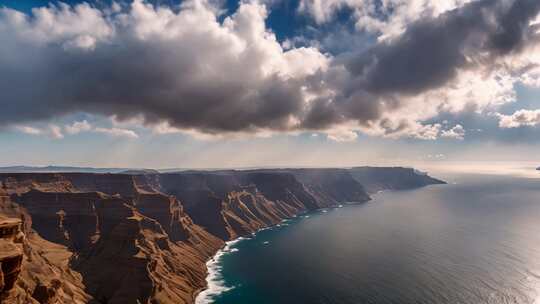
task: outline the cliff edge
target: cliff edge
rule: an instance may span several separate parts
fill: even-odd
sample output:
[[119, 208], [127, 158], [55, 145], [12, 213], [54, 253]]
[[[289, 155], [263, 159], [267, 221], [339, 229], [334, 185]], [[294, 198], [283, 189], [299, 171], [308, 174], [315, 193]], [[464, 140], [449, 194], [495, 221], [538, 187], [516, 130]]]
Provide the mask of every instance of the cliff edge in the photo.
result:
[[0, 173], [0, 303], [193, 303], [197, 293], [206, 287], [206, 263], [227, 241], [247, 235], [302, 213], [347, 202], [361, 203], [370, 200], [369, 193], [389, 189], [409, 189], [443, 182], [408, 168], [376, 168], [365, 167], [349, 169], [299, 169], [196, 171], [160, 174], [153, 171], [124, 172], [120, 174], [100, 173]]

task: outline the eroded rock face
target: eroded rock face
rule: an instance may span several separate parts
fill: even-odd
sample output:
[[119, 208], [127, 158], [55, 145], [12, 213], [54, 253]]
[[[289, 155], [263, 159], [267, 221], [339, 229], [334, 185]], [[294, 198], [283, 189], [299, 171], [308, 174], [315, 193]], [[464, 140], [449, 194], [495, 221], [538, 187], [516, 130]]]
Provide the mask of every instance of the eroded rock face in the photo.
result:
[[4, 218], [0, 217], [0, 302], [6, 302], [10, 300], [12, 291], [21, 271], [23, 256], [22, 243], [24, 240], [24, 236], [22, 230], [22, 222], [20, 219], [12, 218]]
[[132, 175], [122, 174], [98, 174], [76, 173], [66, 173], [65, 176], [73, 185], [78, 191], [85, 192], [101, 192], [110, 195], [119, 195], [126, 198], [133, 198], [137, 193], [137, 188], [135, 184], [134, 178]]
[[159, 193], [140, 193], [134, 201], [134, 205], [139, 212], [148, 217], [154, 219], [159, 222], [172, 241], [186, 241], [189, 237], [189, 232], [187, 228], [191, 223], [191, 220], [184, 211], [181, 203], [173, 196], [169, 196]]
[[15, 202], [24, 207], [31, 217], [33, 229], [38, 232], [41, 237], [51, 242], [64, 245], [70, 248], [74, 251], [78, 252], [90, 247], [98, 235], [98, 219], [96, 215], [96, 204], [105, 198], [103, 195], [95, 192], [88, 193], [56, 192], [45, 192], [33, 189], [25, 193], [19, 195], [12, 198]]
[[33, 174], [31, 173], [13, 173], [15, 174], [0, 173], [0, 187], [4, 193], [8, 195], [20, 193], [25, 193], [33, 189], [44, 191], [66, 192], [70, 192], [75, 190], [71, 183], [64, 175], [56, 173]]
[[360, 173], [342, 169], [283, 169], [273, 170], [190, 172], [163, 174], [94, 174], [84, 173], [0, 174], [0, 216], [13, 218], [16, 229], [0, 229], [0, 259], [2, 274], [0, 289], [1, 302], [10, 304], [63, 303], [192, 303], [197, 293], [205, 287], [206, 262], [226, 241], [251, 233], [307, 211], [331, 206], [345, 202], [363, 202], [369, 199], [362, 182], [377, 188], [412, 187], [436, 182], [421, 176], [411, 176], [409, 171], [396, 170], [396, 174], [408, 177], [404, 183], [400, 183], [398, 178], [386, 178], [391, 171]]
[[331, 206], [344, 202], [364, 202], [370, 199], [362, 185], [352, 178], [346, 170], [334, 169], [312, 169], [292, 170], [283, 170], [219, 171], [215, 172], [194, 172], [163, 174], [159, 176], [162, 191], [179, 198], [184, 204], [186, 211], [195, 223], [203, 227], [213, 234], [224, 240], [229, 240], [243, 235], [247, 235], [261, 228], [278, 223], [282, 220], [307, 211]]
[[434, 184], [445, 184], [445, 182], [431, 177], [425, 173], [420, 172], [412, 168], [394, 167], [357, 167], [349, 170], [352, 177], [360, 183], [364, 185], [369, 193], [374, 193], [385, 190], [401, 190], [412, 189]]
[[[205, 287], [206, 261], [224, 244], [221, 240], [195, 224], [184, 211], [181, 203], [174, 197], [153, 191], [151, 187], [140, 190], [137, 185], [133, 190], [126, 186], [124, 175], [120, 178], [121, 192], [94, 183], [96, 177], [92, 176], [85, 180], [77, 174], [75, 184], [85, 182], [84, 187], [54, 188], [45, 188], [38, 182], [28, 182], [26, 176], [23, 183], [32, 185], [23, 189], [14, 182], [9, 183], [10, 187], [19, 191], [2, 191], [0, 209], [2, 213], [25, 215], [32, 230], [31, 237], [25, 245], [24, 256], [21, 251], [22, 276], [17, 280], [9, 280], [9, 285], [17, 281], [19, 286], [9, 303], [100, 303], [145, 303], [152, 301], [162, 303], [190, 303], [194, 297], [195, 292]], [[73, 186], [69, 173], [64, 181]], [[112, 195], [88, 189], [109, 191]], [[62, 275], [47, 275], [49, 270]]]

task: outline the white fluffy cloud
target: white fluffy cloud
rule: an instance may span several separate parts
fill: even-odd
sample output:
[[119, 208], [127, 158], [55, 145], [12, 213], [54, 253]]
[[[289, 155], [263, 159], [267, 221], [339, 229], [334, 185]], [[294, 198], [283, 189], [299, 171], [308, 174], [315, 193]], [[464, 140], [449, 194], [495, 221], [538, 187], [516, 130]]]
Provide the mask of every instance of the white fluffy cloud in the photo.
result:
[[334, 141], [339, 142], [351, 142], [357, 139], [358, 138], [358, 134], [354, 131], [349, 128], [343, 127], [339, 128], [335, 128], [327, 132], [327, 138]]
[[[243, 2], [235, 13], [220, 23], [215, 8], [203, 0], [186, 0], [178, 12], [166, 7], [155, 7], [140, 0], [136, 0], [124, 10], [114, 13], [112, 9], [101, 11], [84, 3], [71, 7], [64, 5], [35, 9], [32, 17], [6, 8], [0, 9], [0, 67], [5, 71], [16, 71], [16, 75], [7, 72], [0, 76], [3, 101], [16, 100], [19, 105], [10, 112], [0, 114], [2, 123], [18, 120], [46, 119], [79, 111], [110, 116], [115, 115], [121, 120], [142, 115], [145, 124], [149, 125], [167, 122], [178, 129], [196, 129], [208, 133], [291, 129], [296, 121], [295, 116], [304, 106], [304, 87], [307, 77], [326, 69], [330, 59], [314, 48], [296, 48], [285, 51], [272, 32], [265, 27], [267, 11], [263, 4]], [[36, 105], [36, 94], [46, 101]], [[13, 85], [22, 87], [20, 91], [12, 90]], [[27, 81], [34, 81], [28, 90]]]
[[65, 132], [71, 135], [75, 135], [84, 132], [91, 132], [103, 134], [110, 136], [117, 137], [124, 137], [134, 139], [140, 137], [135, 131], [122, 127], [122, 125], [129, 125], [133, 126], [133, 122], [124, 123], [124, 124], [116, 122], [114, 116], [111, 120], [113, 124], [113, 127], [96, 127], [91, 124], [86, 120], [80, 121], [76, 121], [69, 125], [64, 126]]
[[43, 130], [34, 127], [28, 126], [16, 126], [15, 129], [25, 134], [32, 135], [39, 135], [43, 134]]
[[82, 120], [84, 121], [76, 121], [71, 124], [72, 125], [67, 125], [66, 124], [65, 129], [67, 133], [72, 135], [81, 133], [82, 132], [86, 132], [92, 130], [92, 126], [91, 125], [87, 120]]
[[64, 138], [64, 134], [62, 132], [61, 127], [58, 126], [53, 124], [50, 124], [45, 127], [41, 128], [25, 125], [19, 125], [15, 126], [15, 129], [20, 132], [25, 134], [37, 136], [46, 136], [53, 139], [60, 139]]
[[[373, 0], [302, 0], [300, 10], [313, 15], [318, 22], [326, 22], [342, 7], [353, 8], [357, 21], [357, 28], [377, 34], [379, 41], [365, 51], [333, 57], [313, 47], [283, 47], [271, 30], [266, 27], [267, 8], [258, 1], [243, 1], [232, 15], [222, 18], [219, 8], [204, 0], [185, 0], [178, 10], [163, 6], [153, 6], [141, 0], [136, 0], [122, 8], [116, 5], [101, 10], [86, 4], [53, 6], [36, 9], [29, 15], [5, 8], [0, 9], [0, 104], [0, 125], [30, 125], [36, 121], [44, 122], [76, 113], [113, 117], [120, 123], [136, 119], [138, 126], [150, 127], [155, 134], [186, 133], [207, 136], [235, 134], [258, 134], [265, 136], [278, 132], [320, 132], [337, 141], [355, 140], [358, 132], [391, 138], [408, 137], [431, 140], [442, 136], [460, 138], [460, 129], [442, 130], [441, 124], [432, 121], [441, 113], [482, 112], [515, 100], [514, 84], [518, 82], [533, 85], [540, 83], [537, 17], [539, 5], [532, 1], [521, 7], [513, 1], [501, 0], [470, 2], [466, 0], [386, 0], [376, 7]], [[114, 124], [111, 128], [90, 125], [86, 120], [65, 126], [66, 134], [94, 132], [137, 139], [138, 134], [129, 128]], [[64, 135], [59, 130], [48, 132], [59, 137]], [[462, 24], [470, 25], [464, 32]]]
[[98, 127], [94, 129], [95, 132], [100, 133], [101, 133], [115, 137], [117, 137], [138, 138], [139, 137], [137, 133], [135, 131], [126, 129], [116, 128], [106, 128]]
[[516, 128], [526, 126], [532, 127], [540, 125], [540, 110], [523, 110], [516, 111], [516, 112], [510, 115], [506, 115], [500, 114], [497, 115], [499, 119], [499, 126], [502, 128]]
[[331, 21], [336, 15], [338, 11], [344, 8], [348, 8], [353, 10], [353, 15], [356, 21], [356, 29], [366, 31], [375, 34], [381, 39], [385, 39], [397, 36], [403, 32], [407, 25], [422, 18], [434, 18], [445, 12], [453, 9], [471, 1], [472, 0], [387, 0], [383, 1], [377, 0], [301, 0], [299, 8], [300, 12], [309, 14], [319, 23], [323, 23]]
[[452, 128], [447, 130], [442, 131], [441, 136], [441, 137], [446, 138], [452, 139], [463, 140], [465, 136], [466, 132], [464, 128], [459, 123]]

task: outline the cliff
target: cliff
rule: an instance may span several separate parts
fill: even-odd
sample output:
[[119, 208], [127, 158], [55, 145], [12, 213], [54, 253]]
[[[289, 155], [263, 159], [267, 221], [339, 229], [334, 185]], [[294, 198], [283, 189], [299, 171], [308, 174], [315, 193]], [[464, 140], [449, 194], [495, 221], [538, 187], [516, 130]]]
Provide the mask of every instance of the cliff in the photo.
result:
[[349, 172], [354, 179], [363, 185], [370, 194], [385, 190], [405, 190], [418, 188], [434, 184], [445, 184], [445, 182], [434, 178], [425, 173], [416, 170], [412, 168], [396, 167], [357, 167], [349, 169]]
[[[205, 263], [223, 244], [221, 240], [194, 224], [175, 198], [159, 193], [150, 194], [128, 187], [130, 179], [103, 174], [87, 176], [65, 174], [62, 180], [66, 187], [45, 187], [41, 183], [50, 185], [52, 180], [57, 180], [57, 174], [38, 174], [32, 183], [28, 182], [30, 175], [18, 176], [23, 186], [17, 185], [12, 176], [3, 176], [0, 213], [25, 220], [26, 239], [23, 244], [24, 256], [16, 284], [10, 293], [10, 298], [1, 303], [191, 303], [195, 292], [204, 288], [206, 272]], [[119, 192], [100, 181], [99, 177], [115, 182]], [[116, 194], [112, 195], [90, 190], [100, 189]]]
[[405, 168], [355, 168], [350, 170], [342, 169], [296, 169], [198, 172], [194, 171], [160, 174], [150, 171], [116, 174], [98, 173], [0, 173], [0, 233], [2, 217], [8, 223], [16, 223], [4, 239], [0, 239], [0, 259], [2, 274], [0, 293], [5, 303], [192, 303], [197, 293], [205, 287], [206, 268], [205, 263], [227, 241], [252, 233], [302, 213], [347, 202], [364, 202], [370, 199], [368, 191], [376, 189], [405, 189], [440, 182]]

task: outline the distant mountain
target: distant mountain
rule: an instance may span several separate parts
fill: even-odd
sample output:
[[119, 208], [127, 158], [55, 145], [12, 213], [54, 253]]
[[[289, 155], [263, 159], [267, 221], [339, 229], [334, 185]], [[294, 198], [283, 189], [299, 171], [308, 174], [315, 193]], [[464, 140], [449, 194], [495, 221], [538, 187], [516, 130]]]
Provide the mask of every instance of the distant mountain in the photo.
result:
[[118, 172], [120, 174], [135, 175], [154, 174], [159, 174], [160, 172], [160, 171], [153, 169], [129, 169], [129, 170]]
[[[139, 172], [143, 171], [147, 171], [149, 169], [142, 169], [120, 168], [102, 168], [84, 167], [62, 166], [45, 166], [41, 167], [37, 166], [9, 166], [7, 167], [0, 167], [0, 173], [120, 173], [136, 171]], [[158, 172], [154, 170], [148, 173], [153, 173]]]

